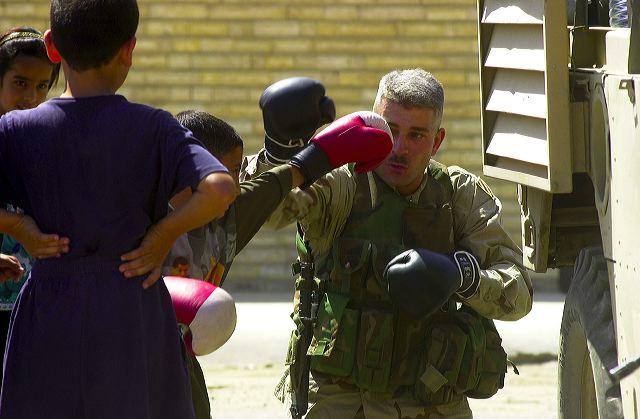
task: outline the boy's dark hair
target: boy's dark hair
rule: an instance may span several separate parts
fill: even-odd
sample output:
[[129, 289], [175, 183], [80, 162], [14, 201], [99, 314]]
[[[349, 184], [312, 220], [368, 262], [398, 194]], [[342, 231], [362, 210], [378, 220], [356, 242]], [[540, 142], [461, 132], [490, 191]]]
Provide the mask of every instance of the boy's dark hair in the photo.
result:
[[176, 118], [181, 125], [190, 130], [199, 141], [202, 142], [206, 149], [217, 158], [222, 158], [222, 156], [238, 147], [243, 147], [243, 141], [233, 127], [224, 121], [206, 112], [194, 110], [187, 110], [177, 114]]
[[49, 89], [57, 82], [60, 65], [51, 63], [48, 57], [42, 33], [31, 27], [24, 26], [11, 29], [0, 36], [0, 80], [10, 68], [15, 58], [20, 55], [25, 55], [43, 59], [52, 64], [52, 70], [49, 82]]
[[139, 20], [139, 12], [136, 0], [52, 0], [50, 12], [51, 29], [53, 40], [58, 51], [65, 61], [76, 71], [83, 71], [100, 67], [113, 59], [124, 43], [135, 36]]

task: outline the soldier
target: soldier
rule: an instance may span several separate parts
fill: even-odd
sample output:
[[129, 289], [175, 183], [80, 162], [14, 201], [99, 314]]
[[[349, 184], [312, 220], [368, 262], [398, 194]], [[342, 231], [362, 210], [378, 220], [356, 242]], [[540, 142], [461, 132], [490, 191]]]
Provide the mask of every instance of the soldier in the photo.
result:
[[[297, 280], [293, 319], [297, 327], [293, 332], [286, 362], [289, 368], [275, 393], [284, 401], [290, 396], [292, 417], [301, 417], [307, 411], [306, 384], [309, 389], [307, 418], [472, 418], [467, 397], [488, 398], [503, 386], [507, 360], [492, 319], [518, 320], [531, 310], [533, 289], [521, 261], [521, 252], [501, 226], [501, 204], [482, 179], [456, 166], [447, 167], [432, 159], [446, 137], [442, 124], [444, 93], [441, 83], [423, 69], [392, 71], [381, 79], [373, 110], [386, 120], [394, 136], [394, 148], [383, 164], [370, 173], [356, 173], [352, 164], [338, 168], [301, 192], [288, 195], [277, 218], [278, 226], [298, 220], [298, 261], [294, 266], [303, 275]], [[261, 153], [244, 163], [249, 176], [268, 168]], [[304, 383], [310, 369], [310, 383]]]

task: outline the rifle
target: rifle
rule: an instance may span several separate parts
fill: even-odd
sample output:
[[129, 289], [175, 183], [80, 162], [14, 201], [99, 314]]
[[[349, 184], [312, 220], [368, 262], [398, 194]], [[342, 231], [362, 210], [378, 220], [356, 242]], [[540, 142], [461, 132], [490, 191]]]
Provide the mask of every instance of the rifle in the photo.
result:
[[293, 390], [292, 404], [290, 410], [293, 419], [299, 419], [306, 414], [308, 407], [308, 397], [310, 366], [311, 356], [306, 355], [312, 340], [313, 332], [317, 319], [317, 314], [322, 295], [319, 284], [315, 277], [315, 268], [308, 243], [302, 241], [300, 233], [296, 240], [298, 246], [304, 246], [305, 261], [302, 257], [292, 265], [294, 275], [300, 274], [298, 281], [299, 298], [298, 313], [299, 322], [298, 329], [300, 338], [295, 348], [296, 355], [294, 363], [290, 367], [290, 377]]

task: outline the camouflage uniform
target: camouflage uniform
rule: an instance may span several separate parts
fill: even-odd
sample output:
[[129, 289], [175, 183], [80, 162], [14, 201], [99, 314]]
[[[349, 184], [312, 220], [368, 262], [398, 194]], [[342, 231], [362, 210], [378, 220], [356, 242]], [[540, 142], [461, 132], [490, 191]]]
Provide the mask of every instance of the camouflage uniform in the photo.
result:
[[[530, 311], [532, 302], [532, 287], [521, 261], [522, 253], [508, 236], [500, 224], [501, 204], [482, 180], [458, 167], [448, 167], [448, 176], [452, 189], [450, 200], [452, 219], [451, 245], [458, 249], [464, 249], [475, 255], [482, 269], [478, 293], [463, 303], [488, 319], [517, 320]], [[421, 402], [406, 391], [381, 392], [355, 385], [352, 379], [318, 371], [312, 362], [311, 380], [309, 396], [310, 406], [306, 418], [391, 418], [409, 418], [472, 417], [466, 398], [462, 393], [449, 398], [443, 405]], [[282, 226], [295, 221], [299, 222], [304, 231], [304, 238], [309, 244], [315, 265], [322, 268], [335, 262], [335, 244], [344, 235], [353, 206], [359, 192], [357, 176], [346, 165], [328, 174], [305, 191], [298, 190], [291, 193], [270, 220], [271, 226]], [[426, 175], [416, 193], [402, 198], [409, 203], [416, 203], [431, 192], [433, 176]], [[262, 172], [266, 167], [258, 156], [248, 160], [244, 170], [249, 174]], [[282, 397], [288, 396], [284, 378], [277, 392]], [[318, 348], [315, 334], [310, 353]], [[370, 180], [378, 176], [370, 174]]]

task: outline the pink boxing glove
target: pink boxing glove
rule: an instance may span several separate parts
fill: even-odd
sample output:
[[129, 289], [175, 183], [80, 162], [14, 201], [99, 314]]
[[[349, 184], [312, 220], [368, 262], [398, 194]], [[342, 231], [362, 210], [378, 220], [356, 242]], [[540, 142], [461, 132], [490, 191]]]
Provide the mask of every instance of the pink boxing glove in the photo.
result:
[[170, 293], [177, 320], [181, 327], [188, 329], [182, 333], [188, 350], [193, 354], [199, 356], [208, 354], [213, 352], [223, 345], [232, 335], [236, 325], [236, 313], [234, 300], [225, 290], [205, 281], [189, 278], [165, 276], [164, 281], [166, 286]]
[[316, 180], [333, 169], [348, 163], [355, 163], [355, 168], [358, 173], [372, 170], [382, 163], [391, 151], [393, 146], [391, 131], [386, 122], [381, 116], [373, 112], [365, 111], [360, 111], [345, 116], [335, 121], [311, 139], [309, 145], [290, 160], [288, 163], [300, 169], [305, 178], [304, 189]]

